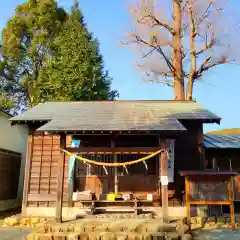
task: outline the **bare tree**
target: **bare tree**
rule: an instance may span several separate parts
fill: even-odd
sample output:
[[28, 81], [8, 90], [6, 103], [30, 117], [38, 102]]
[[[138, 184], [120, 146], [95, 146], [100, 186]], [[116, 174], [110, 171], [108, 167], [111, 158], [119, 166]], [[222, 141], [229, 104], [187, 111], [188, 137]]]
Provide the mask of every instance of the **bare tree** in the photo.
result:
[[134, 3], [130, 3], [130, 12], [133, 19], [134, 27], [133, 31], [127, 35], [127, 39], [123, 44], [130, 44], [138, 47], [137, 50], [140, 50], [142, 62], [138, 64], [149, 76], [148, 81], [166, 84], [174, 89], [174, 99], [179, 100], [192, 100], [194, 84], [202, 77], [203, 73], [219, 65], [236, 62], [237, 49], [233, 42], [235, 38], [230, 34], [234, 33], [232, 30], [236, 31], [238, 26], [233, 22], [234, 18], [227, 11], [229, 1], [212, 0], [135, 0]]

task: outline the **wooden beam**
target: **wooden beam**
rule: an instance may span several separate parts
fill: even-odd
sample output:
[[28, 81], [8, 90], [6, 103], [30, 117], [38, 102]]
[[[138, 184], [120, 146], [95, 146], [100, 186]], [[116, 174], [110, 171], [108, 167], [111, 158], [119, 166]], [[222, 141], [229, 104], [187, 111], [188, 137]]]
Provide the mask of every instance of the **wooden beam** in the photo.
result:
[[[69, 172], [70, 176], [71, 174], [71, 179], [69, 175], [68, 177], [68, 205], [69, 207], [73, 207], [73, 202], [72, 197], [74, 189], [74, 185], [75, 173], [75, 162], [74, 160], [74, 165], [72, 170], [70, 173], [70, 169]], [[66, 136], [66, 145], [67, 145], [71, 144], [72, 147], [72, 137], [73, 136]], [[69, 161], [68, 168], [69, 170], [70, 168], [70, 162], [71, 156], [69, 156]]]
[[30, 175], [32, 159], [32, 155], [34, 142], [34, 133], [31, 129], [29, 130], [28, 141], [27, 149], [26, 160], [25, 170], [24, 183], [23, 197], [22, 202], [22, 215], [26, 215], [26, 211], [28, 198], [29, 187]]
[[78, 148], [66, 148], [67, 151], [72, 152], [78, 152], [83, 154], [87, 154], [87, 153], [91, 154], [96, 153], [106, 153], [104, 154], [119, 153], [117, 154], [123, 153], [128, 154], [126, 153], [133, 154], [150, 154], [159, 150], [161, 148], [159, 147], [116, 147], [80, 147]]
[[[58, 167], [57, 187], [57, 191], [56, 206], [56, 221], [58, 222], [62, 222], [62, 210], [63, 194], [63, 190], [64, 172], [65, 154], [64, 152], [61, 152], [61, 157], [59, 158]], [[64, 149], [66, 148], [66, 135], [64, 134], [60, 134], [60, 147]]]
[[217, 159], [213, 157], [212, 160], [212, 169], [217, 169], [216, 160]]
[[73, 207], [73, 202], [72, 197], [74, 189], [74, 185], [75, 173], [74, 169], [75, 169], [75, 165], [74, 163], [74, 168], [72, 170], [71, 174], [72, 176], [71, 182], [68, 183], [68, 205], [69, 207]]
[[235, 217], [234, 205], [233, 196], [233, 184], [232, 177], [230, 177], [228, 183], [228, 189], [229, 199], [231, 203], [230, 206], [230, 212], [231, 218], [232, 230], [234, 231], [236, 230]]
[[187, 223], [190, 228], [191, 220], [190, 205], [190, 183], [189, 178], [187, 175], [185, 178], [185, 191], [186, 203], [186, 207]]
[[[118, 192], [118, 168], [116, 167], [114, 167], [114, 190], [115, 196]], [[114, 163], [117, 163], [117, 156], [115, 152], [114, 156], [114, 160], [113, 158]], [[115, 147], [115, 143], [112, 139], [111, 144], [111, 148], [114, 148]]]
[[190, 205], [230, 205], [231, 203], [231, 201], [190, 201]]
[[[158, 191], [157, 189], [158, 193], [158, 196], [161, 197], [161, 154], [159, 154], [158, 159], [159, 163], [157, 171], [158, 173]], [[159, 144], [159, 149], [161, 146], [160, 137], [158, 138]]]
[[[42, 162], [43, 154], [43, 150], [44, 146], [43, 148], [44, 144], [44, 133], [41, 133], [41, 153], [40, 162], [39, 169], [40, 167], [39, 175], [38, 188], [38, 192], [40, 195], [40, 189], [41, 177], [42, 173], [41, 175], [42, 171]], [[38, 206], [39, 208], [39, 203], [37, 204]]]
[[[163, 217], [163, 221], [168, 222], [168, 167], [167, 158], [167, 154], [164, 150], [162, 153], [161, 151], [161, 159], [160, 163], [161, 169], [161, 193], [162, 205]], [[166, 149], [167, 147], [167, 143], [166, 139], [162, 139], [159, 143], [162, 149]]]

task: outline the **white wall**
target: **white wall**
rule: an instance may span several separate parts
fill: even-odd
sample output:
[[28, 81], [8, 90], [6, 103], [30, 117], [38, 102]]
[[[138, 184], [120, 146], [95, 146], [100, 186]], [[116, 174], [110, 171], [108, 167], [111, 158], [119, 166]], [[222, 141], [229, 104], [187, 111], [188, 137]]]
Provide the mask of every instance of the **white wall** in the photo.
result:
[[17, 152], [21, 153], [22, 158], [20, 172], [19, 181], [18, 194], [18, 198], [22, 198], [23, 187], [24, 177], [25, 166], [26, 156], [27, 145], [28, 133], [28, 126], [26, 125], [22, 125], [18, 124], [13, 126], [12, 127], [9, 120], [11, 117], [5, 113], [0, 111], [0, 148]]

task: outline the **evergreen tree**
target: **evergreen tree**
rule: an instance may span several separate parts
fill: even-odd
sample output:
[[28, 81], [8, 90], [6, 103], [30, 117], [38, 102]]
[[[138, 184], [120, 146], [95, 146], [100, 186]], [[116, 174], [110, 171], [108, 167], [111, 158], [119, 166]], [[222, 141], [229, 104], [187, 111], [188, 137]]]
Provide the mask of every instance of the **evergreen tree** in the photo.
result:
[[[54, 49], [55, 55], [48, 59], [46, 67], [42, 69], [39, 77], [44, 82], [45, 86], [41, 93], [41, 98], [51, 100], [51, 99], [58, 100], [114, 100], [118, 95], [117, 91], [111, 91], [110, 88], [112, 79], [109, 76], [107, 71], [104, 71], [103, 58], [100, 53], [98, 41], [92, 35], [88, 30], [83, 18], [82, 14], [78, 6], [78, 2], [75, 1], [74, 6], [68, 16], [67, 20], [63, 25], [59, 35], [52, 44], [52, 49]], [[49, 79], [52, 79], [48, 86]]]
[[46, 0], [42, 1], [30, 0], [25, 3], [19, 5], [15, 10], [15, 14], [8, 22], [2, 32], [2, 47], [0, 72], [1, 80], [1, 103], [8, 99], [15, 101], [17, 110], [25, 109], [26, 107], [35, 105], [38, 100], [39, 89], [43, 87], [39, 81], [38, 82], [40, 69], [45, 65], [45, 60], [47, 56], [51, 55], [51, 43], [60, 30], [62, 24], [65, 20], [66, 14], [64, 10], [57, 7], [55, 0]]
[[114, 100], [118, 95], [117, 91], [110, 91], [111, 79], [108, 75], [108, 72], [104, 70], [103, 59], [99, 50], [99, 43], [88, 31], [81, 12], [76, 1], [72, 10], [70, 13], [66, 13], [63, 9], [59, 8], [54, 0], [46, 0], [42, 1], [31, 0], [18, 6], [15, 11], [15, 15], [9, 20], [3, 31], [2, 38], [2, 51], [0, 63], [0, 76], [1, 80], [0, 89], [0, 108], [12, 108], [14, 101], [16, 110], [22, 110], [30, 106], [34, 106], [40, 102], [50, 100], [108, 100]]

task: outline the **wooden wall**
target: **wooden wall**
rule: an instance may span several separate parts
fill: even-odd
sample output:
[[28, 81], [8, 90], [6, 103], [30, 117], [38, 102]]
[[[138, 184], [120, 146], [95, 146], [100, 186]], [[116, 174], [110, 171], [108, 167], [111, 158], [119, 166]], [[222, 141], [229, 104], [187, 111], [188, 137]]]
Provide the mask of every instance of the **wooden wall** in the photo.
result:
[[[151, 193], [155, 194], [157, 191], [157, 186], [158, 176], [156, 175], [148, 175], [150, 176], [142, 175], [134, 175], [130, 176], [126, 175], [127, 176], [118, 176], [118, 180], [119, 182], [118, 186], [119, 192], [124, 193], [131, 193], [129, 192], [142, 194]], [[110, 192], [114, 192], [114, 177], [113, 175], [109, 175], [101, 176], [93, 175], [91, 176], [81, 176], [76, 178], [76, 188], [80, 191], [91, 190], [99, 197], [100, 194], [106, 194]]]
[[185, 127], [188, 130], [176, 136], [175, 149], [175, 160], [174, 164], [175, 164], [174, 168], [175, 172], [175, 183], [171, 183], [169, 186], [169, 189], [184, 190], [185, 188], [184, 178], [180, 176], [179, 171], [188, 170], [200, 170], [204, 168], [204, 162], [203, 139], [203, 128], [202, 130], [203, 125], [201, 122], [195, 121], [188, 121], [186, 120], [181, 122]]
[[0, 149], [0, 200], [4, 200], [13, 199], [17, 198], [18, 187], [21, 161], [21, 154], [19, 153], [3, 149]]
[[[28, 170], [29, 172], [29, 180], [27, 194], [27, 206], [56, 206], [57, 183], [57, 179], [59, 170], [59, 158], [61, 157], [60, 144], [60, 136], [49, 136], [47, 135], [34, 133], [31, 137], [32, 139], [32, 143], [28, 151], [31, 151], [31, 161], [27, 164], [29, 168]], [[68, 192], [68, 157], [66, 157], [64, 168], [64, 176], [63, 191], [67, 196]], [[65, 203], [67, 200], [65, 196]]]

